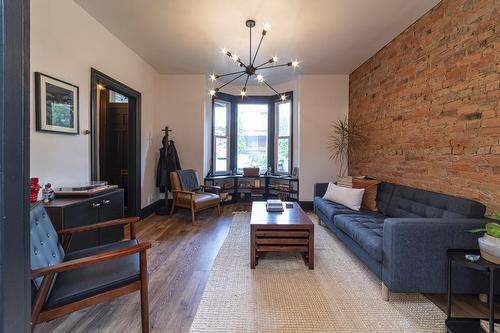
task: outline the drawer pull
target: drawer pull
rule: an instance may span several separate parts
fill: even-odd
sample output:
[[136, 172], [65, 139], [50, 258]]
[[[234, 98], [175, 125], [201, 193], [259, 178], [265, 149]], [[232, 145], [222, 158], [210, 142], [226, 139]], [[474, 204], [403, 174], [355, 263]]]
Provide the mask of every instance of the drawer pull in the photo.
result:
[[100, 206], [102, 204], [100, 203], [93, 203], [90, 205], [94, 208], [96, 208]]
[[102, 200], [102, 203], [105, 204], [105, 205], [110, 203], [112, 201], [110, 200]]

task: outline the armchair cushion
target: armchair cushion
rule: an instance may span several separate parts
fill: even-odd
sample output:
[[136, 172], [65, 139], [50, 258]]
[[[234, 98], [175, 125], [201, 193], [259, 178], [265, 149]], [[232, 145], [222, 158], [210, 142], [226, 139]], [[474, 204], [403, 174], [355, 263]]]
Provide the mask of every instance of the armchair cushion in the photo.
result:
[[[32, 270], [57, 264], [63, 261], [65, 254], [63, 249], [58, 240], [58, 236], [46, 211], [42, 203], [38, 203], [30, 209], [30, 239], [31, 268]], [[42, 282], [42, 278], [40, 277], [32, 281], [37, 289], [39, 288]]]
[[200, 192], [193, 195], [194, 204], [196, 210], [204, 208], [211, 207], [218, 205], [220, 201], [220, 197], [217, 195], [212, 193], [206, 192]]
[[187, 169], [185, 170], [177, 170], [176, 172], [180, 182], [183, 191], [197, 191], [201, 188], [200, 187], [198, 180], [198, 176], [196, 171], [192, 169]]
[[[59, 273], [56, 279], [51, 292], [43, 309], [48, 309], [71, 303], [86, 298], [90, 297], [98, 293], [113, 289], [132, 282], [140, 280], [140, 276], [139, 253], [96, 264]], [[64, 261], [68, 261], [118, 249], [138, 244], [138, 240], [127, 240], [120, 242], [94, 247], [73, 252], [65, 256]]]

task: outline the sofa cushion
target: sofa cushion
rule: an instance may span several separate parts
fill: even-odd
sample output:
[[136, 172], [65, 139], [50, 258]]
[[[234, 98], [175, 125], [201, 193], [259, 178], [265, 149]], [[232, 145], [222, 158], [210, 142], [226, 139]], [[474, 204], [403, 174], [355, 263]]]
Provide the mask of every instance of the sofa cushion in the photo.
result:
[[361, 211], [356, 211], [352, 210], [345, 206], [337, 203], [332, 202], [321, 197], [314, 197], [314, 205], [315, 209], [320, 211], [322, 214], [326, 216], [332, 221], [334, 216], [340, 214], [360, 214]]
[[377, 202], [377, 207], [380, 212], [385, 215], [386, 215], [388, 206], [392, 197], [393, 191], [394, 193], [395, 184], [385, 182], [381, 182], [383, 183], [378, 184], [376, 200]]
[[414, 218], [418, 217], [431, 218], [480, 218], [484, 217], [485, 210], [485, 206], [475, 201], [456, 197], [439, 193], [427, 191], [401, 185], [393, 185], [394, 189], [385, 213], [387, 216], [401, 218]]
[[[47, 309], [74, 302], [123, 285], [140, 280], [139, 254], [138, 253], [123, 257], [59, 273], [56, 279], [52, 290], [44, 307]], [[126, 247], [138, 244], [137, 240], [129, 240], [100, 246], [73, 252], [67, 255], [64, 261], [67, 261], [93, 255]]]
[[383, 244], [382, 240], [383, 234], [383, 227], [385, 216], [374, 212], [363, 211], [363, 214], [348, 214], [336, 215], [334, 218], [334, 225], [349, 236], [375, 260], [382, 263], [382, 250]]

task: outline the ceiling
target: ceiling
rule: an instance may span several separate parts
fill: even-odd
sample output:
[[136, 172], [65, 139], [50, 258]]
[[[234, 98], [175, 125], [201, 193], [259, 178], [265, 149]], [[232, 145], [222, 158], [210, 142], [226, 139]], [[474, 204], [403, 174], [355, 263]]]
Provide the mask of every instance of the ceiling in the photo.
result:
[[440, 1], [438, 0], [210, 0], [74, 0], [85, 10], [162, 74], [195, 74], [232, 72], [239, 69], [235, 63], [219, 52], [224, 47], [241, 56], [243, 62], [247, 62], [249, 49], [249, 33], [245, 23], [246, 19], [256, 19], [257, 25], [253, 32], [253, 48], [257, 43], [264, 23], [271, 23], [271, 29], [264, 39], [256, 63], [261, 63], [275, 55], [283, 62], [293, 59], [300, 60], [300, 68], [296, 70], [287, 67], [263, 73], [268, 81], [275, 84], [293, 79], [296, 74], [349, 74]]

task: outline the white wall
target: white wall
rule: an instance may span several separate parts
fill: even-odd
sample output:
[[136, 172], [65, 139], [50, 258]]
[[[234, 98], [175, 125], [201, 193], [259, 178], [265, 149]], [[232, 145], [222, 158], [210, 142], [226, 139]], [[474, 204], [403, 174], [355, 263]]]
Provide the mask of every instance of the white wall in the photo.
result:
[[182, 169], [194, 169], [198, 171], [200, 179], [204, 177], [204, 161], [205, 111], [206, 95], [208, 95], [205, 85], [205, 75], [162, 75], [161, 80], [161, 108], [159, 112], [156, 125], [161, 127], [168, 126], [173, 130], [170, 136], [175, 142]]
[[300, 188], [299, 197], [300, 201], [311, 201], [313, 197], [313, 189], [314, 183], [335, 180], [338, 170], [338, 164], [330, 159], [330, 153], [328, 146], [332, 123], [337, 120], [344, 118], [348, 114], [349, 80], [349, 75], [300, 75], [298, 81], [299, 97], [298, 101], [299, 127], [299, 168]]
[[158, 149], [161, 144], [161, 123], [155, 122], [156, 112], [160, 112], [165, 104], [163, 100], [159, 101], [159, 84], [162, 78], [152, 67], [120, 41], [73, 1], [67, 0], [31, 0], [31, 7], [31, 138], [30, 147], [31, 176], [37, 176], [44, 182], [50, 182], [56, 185], [80, 182], [90, 180], [90, 135], [69, 135], [35, 132], [34, 72], [38, 71], [70, 83], [79, 87], [80, 131], [90, 129], [90, 69], [93, 67], [142, 93], [141, 148], [142, 194], [142, 208], [160, 197], [155, 185], [155, 172]]

